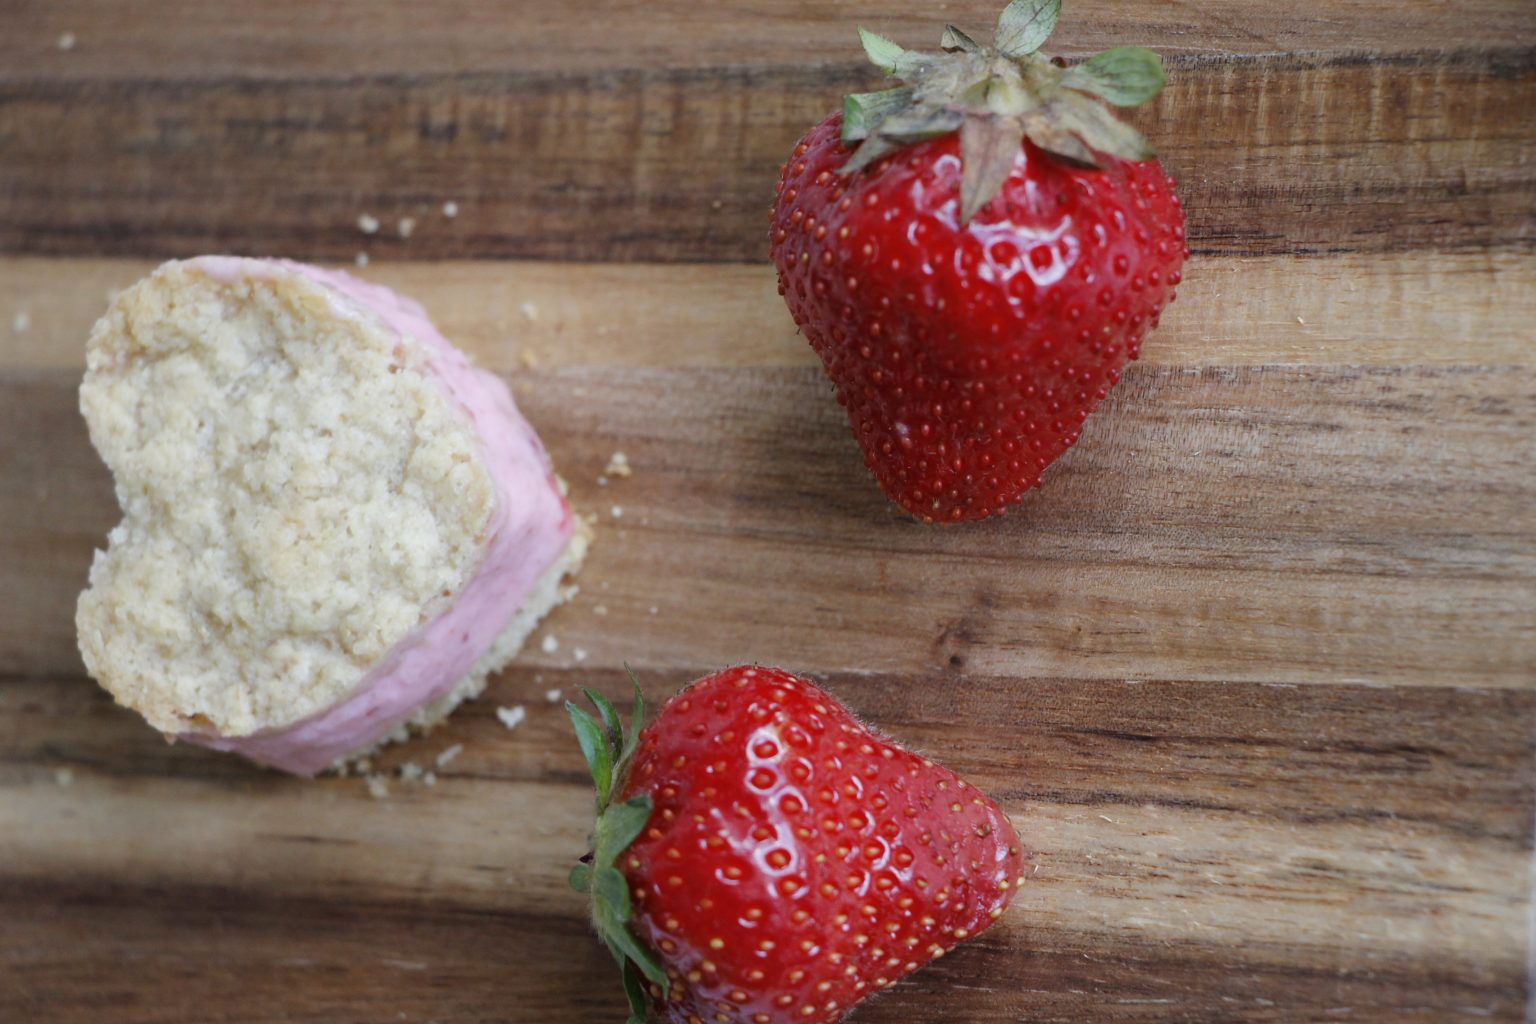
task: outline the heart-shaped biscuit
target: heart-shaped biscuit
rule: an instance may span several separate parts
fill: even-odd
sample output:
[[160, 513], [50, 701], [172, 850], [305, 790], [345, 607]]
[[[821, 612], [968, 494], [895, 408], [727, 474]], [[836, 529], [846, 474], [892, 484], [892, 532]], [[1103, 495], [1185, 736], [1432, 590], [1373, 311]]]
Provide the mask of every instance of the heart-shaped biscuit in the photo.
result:
[[560, 577], [577, 565], [585, 545], [540, 444], [497, 377], [471, 367], [410, 299], [341, 274], [287, 262], [207, 257], [164, 265], [119, 296], [92, 331], [80, 403], [94, 444], [113, 473], [124, 518], [96, 558], [76, 613], [80, 647], [92, 676], [159, 730], [305, 775], [380, 741], [407, 721], [442, 715], [512, 656], [541, 616], [561, 599]]

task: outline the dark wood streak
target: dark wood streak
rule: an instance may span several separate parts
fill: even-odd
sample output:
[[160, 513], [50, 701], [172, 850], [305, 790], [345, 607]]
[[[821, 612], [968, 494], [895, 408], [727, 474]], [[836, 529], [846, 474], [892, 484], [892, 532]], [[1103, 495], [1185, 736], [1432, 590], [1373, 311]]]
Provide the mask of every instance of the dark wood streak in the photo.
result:
[[0, 1019], [58, 1022], [110, 1019], [125, 1024], [218, 1020], [238, 1024], [266, 1024], [275, 1020], [329, 1024], [357, 1021], [485, 1021], [604, 1020], [616, 1010], [608, 955], [590, 939], [582, 921], [454, 908], [274, 898], [238, 890], [0, 883]]
[[[341, 260], [365, 250], [377, 258], [528, 257], [580, 260], [753, 261], [765, 259], [765, 215], [778, 168], [801, 133], [836, 107], [840, 94], [878, 81], [853, 63], [746, 67], [657, 67], [558, 72], [391, 75], [318, 78], [0, 79], [0, 252], [182, 256], [210, 250]], [[1193, 249], [1206, 253], [1261, 254], [1532, 246], [1536, 232], [1529, 210], [1536, 186], [1521, 112], [1536, 103], [1536, 50], [1512, 45], [1491, 62], [1486, 52], [1404, 52], [1366, 59], [1358, 55], [1174, 56], [1170, 89], [1136, 118], [1182, 183]], [[378, 216], [384, 228], [371, 237], [356, 228], [360, 213]], [[410, 240], [393, 231], [401, 216], [418, 220]], [[460, 203], [459, 218], [441, 216], [446, 199]]]
[[[20, 0], [26, 16], [0, 37], [0, 75], [33, 76], [40, 71], [68, 77], [195, 77], [212, 73], [254, 77], [498, 71], [510, 68], [589, 70], [616, 67], [760, 66], [791, 54], [811, 67], [851, 59], [852, 26], [860, 21], [906, 46], [932, 46], [936, 39], [934, 6], [921, 0], [887, 0], [874, 10], [859, 0], [777, 0], [772, 4], [724, 1], [703, 20], [690, 0], [592, 0], [575, 13], [565, 0], [438, 0], [428, 7], [408, 0], [269, 0], [261, 5], [187, 4], [181, 0], [140, 0], [126, 9], [90, 0]], [[1536, 19], [1524, 0], [1465, 0], [1453, 8], [1436, 5], [1382, 6], [1369, 0], [1350, 0], [1321, 9], [1288, 7], [1243, 0], [1170, 3], [1165, 0], [1122, 0], [1114, 4], [1070, 5], [1049, 44], [1050, 51], [1079, 56], [1135, 42], [1168, 55], [1233, 56], [1252, 53], [1390, 54], [1414, 47], [1439, 51], [1477, 50], [1494, 57], [1530, 38]], [[948, 0], [941, 15], [980, 38], [998, 15], [996, 0]], [[63, 56], [53, 46], [61, 31], [77, 31], [81, 45]]]
[[[436, 907], [312, 900], [278, 902], [238, 890], [50, 885], [0, 885], [0, 905], [31, 922], [25, 933], [0, 919], [1, 1014], [40, 1024], [105, 1019], [124, 1024], [216, 1019], [231, 1024], [360, 1021], [516, 1022], [620, 1019], [621, 1004], [611, 963], [578, 919]], [[1521, 1009], [1520, 989], [1507, 978], [1462, 973], [1445, 965], [1385, 962], [1354, 968], [1269, 962], [1228, 970], [1229, 953], [1217, 944], [1130, 942], [1113, 950], [1069, 928], [1031, 925], [1011, 918], [863, 1007], [855, 1019], [865, 1024], [1013, 1024], [1017, 1022], [1277, 1022], [1332, 1019], [1351, 1009], [1343, 1019], [1388, 1022], [1453, 1019], [1472, 1011], [1482, 1019], [1517, 1020]], [[138, 936], [142, 944], [124, 945], [123, 936]]]

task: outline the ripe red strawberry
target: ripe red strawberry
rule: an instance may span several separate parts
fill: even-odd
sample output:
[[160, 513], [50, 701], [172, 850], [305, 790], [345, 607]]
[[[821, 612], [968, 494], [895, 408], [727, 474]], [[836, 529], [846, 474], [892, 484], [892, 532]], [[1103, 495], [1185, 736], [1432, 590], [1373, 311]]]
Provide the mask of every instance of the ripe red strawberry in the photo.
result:
[[648, 728], [627, 740], [610, 703], [588, 691], [605, 725], [567, 704], [598, 784], [599, 814], [592, 857], [573, 871], [572, 885], [593, 893], [594, 923], [622, 966], [636, 1024], [649, 1012], [669, 1024], [830, 1024], [843, 1018], [854, 1005], [985, 928], [1001, 915], [1023, 874], [1024, 855], [1014, 829], [999, 807], [951, 772], [874, 734], [823, 690], [780, 669], [739, 666], [702, 678], [672, 699]]
[[1110, 51], [1067, 69], [1036, 53], [1055, 23], [1060, 0], [1014, 0], [1003, 13], [994, 47], [983, 47], [951, 26], [944, 31], [945, 54], [919, 55], [861, 29], [870, 59], [911, 84], [896, 89], [848, 97], [843, 111], [809, 131], [783, 168], [774, 205], [770, 250], [790, 312], [824, 363], [871, 471], [888, 496], [925, 522], [982, 519], [1017, 501], [1070, 445], [1174, 297], [1186, 253], [1183, 214], [1173, 186], [1138, 133], [1111, 115], [1099, 99], [1127, 107], [1152, 98], [1165, 82], [1158, 56], [1138, 47]]

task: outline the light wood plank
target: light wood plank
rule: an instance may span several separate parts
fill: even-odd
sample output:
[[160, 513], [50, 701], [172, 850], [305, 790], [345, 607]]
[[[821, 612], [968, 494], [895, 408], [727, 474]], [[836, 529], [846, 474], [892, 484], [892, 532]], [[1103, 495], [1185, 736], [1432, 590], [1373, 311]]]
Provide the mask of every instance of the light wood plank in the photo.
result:
[[[808, 668], [926, 672], [958, 660], [979, 673], [1521, 687], [1536, 686], [1536, 546], [1536, 374], [1528, 367], [1257, 367], [1134, 367], [1072, 451], [1023, 506], [1000, 520], [956, 529], [925, 528], [890, 506], [866, 477], [841, 412], [817, 368], [575, 368], [521, 373], [515, 391], [568, 481], [577, 510], [597, 516], [600, 535], [583, 575], [581, 600], [553, 626], [568, 653], [529, 655], [534, 664], [564, 664], [574, 645], [611, 664], [627, 657], [658, 668], [794, 655]], [[0, 522], [0, 673], [78, 673], [71, 612], [92, 552], [118, 515], [75, 406], [75, 375], [50, 371], [0, 377]], [[628, 453], [634, 477], [598, 484], [613, 451]]]
[[[0, 79], [0, 251], [79, 255], [186, 255], [216, 249], [311, 259], [500, 257], [617, 261], [756, 261], [766, 258], [765, 215], [779, 167], [803, 132], [835, 110], [845, 92], [879, 86], [879, 74], [855, 65], [850, 52], [844, 62], [699, 69], [668, 67], [561, 73], [514, 68], [487, 74], [321, 78]], [[1536, 104], [1536, 50], [1435, 52], [1434, 38], [1393, 59], [1279, 53], [1176, 61], [1167, 91], [1133, 118], [1155, 140], [1165, 165], [1182, 183], [1192, 249], [1239, 255], [1536, 245], [1531, 203], [1536, 184], [1522, 112]], [[367, 236], [356, 225], [362, 213], [381, 219], [387, 230]], [[406, 216], [419, 225], [408, 241], [387, 231]], [[451, 221], [440, 214], [449, 199], [461, 210]]]
[[[1179, 297], [1142, 350], [1142, 365], [1225, 366], [1269, 364], [1358, 365], [1530, 365], [1536, 358], [1531, 326], [1536, 320], [1536, 255], [1495, 250], [1477, 253], [1310, 257], [1196, 258], [1189, 263]], [[342, 268], [422, 301], [442, 331], [483, 365], [507, 373], [538, 367], [749, 366], [816, 365], [778, 297], [773, 269], [763, 265], [554, 264], [537, 262], [383, 262]], [[84, 340], [112, 294], [152, 270], [149, 261], [0, 257], [0, 371], [82, 368]], [[14, 330], [16, 315], [25, 316], [26, 330]]]
[[[1531, 692], [1103, 681], [863, 674], [825, 679], [836, 693], [899, 739], [944, 760], [1000, 799], [1034, 850], [1037, 869], [1013, 913], [948, 976], [922, 975], [911, 984], [934, 997], [902, 999], [889, 1019], [923, 1024], [951, 1019], [957, 997], [968, 1021], [1003, 1012], [1055, 1013], [1080, 983], [1061, 959], [1091, 957], [1096, 992], [1128, 1000], [1126, 1014], [1155, 1014], [1157, 1006], [1213, 1007], [1232, 992], [1232, 951], [1242, 949], [1243, 1012], [1279, 1006], [1274, 1019], [1296, 1019], [1337, 980], [1367, 1020], [1415, 1007], [1510, 1012], [1523, 980], [1534, 755], [1536, 708]], [[564, 884], [565, 869], [583, 845], [590, 802], [563, 710], [544, 698], [547, 687], [594, 686], [619, 699], [627, 685], [618, 669], [523, 669], [513, 670], [431, 737], [380, 760], [383, 771], [410, 758], [423, 765], [454, 743], [464, 747], [432, 787], [395, 780], [386, 799], [371, 799], [359, 778], [297, 782], [200, 750], [168, 746], [84, 682], [21, 682], [0, 693], [0, 866], [0, 894], [24, 907], [29, 887], [77, 886], [93, 892], [126, 877], [184, 908], [200, 903], [251, 922], [247, 908], [295, 904], [322, 918], [360, 902], [407, 908], [430, 929], [441, 916], [490, 915], [514, 937], [580, 920], [580, 905]], [[67, 977], [73, 954], [29, 928], [26, 955]], [[529, 719], [510, 735], [492, 714], [498, 703], [527, 706]], [[654, 699], [670, 691], [695, 670], [643, 675]], [[474, 1007], [478, 990], [435, 1003], [443, 1021]], [[147, 927], [156, 949], [179, 949], [171, 920]], [[442, 943], [416, 957], [430, 973], [448, 970]], [[318, 940], [288, 955], [334, 958], [336, 944]], [[586, 960], [574, 938], [561, 969], [583, 973]], [[372, 971], [380, 961], [355, 954], [353, 971]], [[325, 988], [310, 985], [293, 998], [320, 999]], [[106, 898], [109, 915], [136, 896]], [[99, 957], [123, 939], [97, 938]], [[59, 768], [74, 772], [67, 788], [54, 780]], [[240, 944], [260, 950], [259, 927]]]

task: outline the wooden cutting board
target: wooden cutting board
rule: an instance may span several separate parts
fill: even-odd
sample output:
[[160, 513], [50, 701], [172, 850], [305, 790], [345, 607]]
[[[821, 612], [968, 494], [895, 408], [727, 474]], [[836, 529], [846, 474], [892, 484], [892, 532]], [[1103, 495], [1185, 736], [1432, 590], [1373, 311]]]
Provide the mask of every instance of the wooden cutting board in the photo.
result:
[[[621, 699], [626, 658], [656, 701], [707, 669], [754, 659], [812, 673], [880, 728], [944, 761], [1001, 800], [1036, 853], [1036, 873], [1002, 923], [859, 1013], [861, 1022], [1520, 1020], [1528, 1011], [1536, 684], [1536, 9], [1526, 0], [1329, 4], [1070, 0], [1053, 47], [1070, 56], [1140, 42], [1166, 55], [1172, 85], [1138, 120], [1183, 186], [1194, 252], [1178, 302], [1081, 441], [1023, 506], [998, 522], [927, 529], [893, 511], [868, 480], [826, 384], [777, 297], [763, 232], [776, 167], [804, 129], [874, 78], [855, 53], [856, 20], [912, 46], [934, 44], [941, 19], [983, 31], [995, 4], [566, 2], [15, 0], [0, 3], [0, 1021], [574, 1023], [622, 1019], [618, 981], [562, 880], [584, 843], [590, 796], [556, 695], [586, 684]], [[162, 259], [211, 250], [369, 265], [356, 272], [415, 295], [480, 362], [506, 374], [599, 534], [576, 597], [485, 695], [433, 735], [378, 759], [385, 796], [355, 777], [302, 782], [162, 740], [85, 679], [72, 636], [73, 600], [117, 509], [75, 407], [83, 338], [109, 296]], [[632, 477], [605, 474], [614, 451], [628, 454]], [[527, 720], [509, 731], [496, 711], [518, 706]]]

